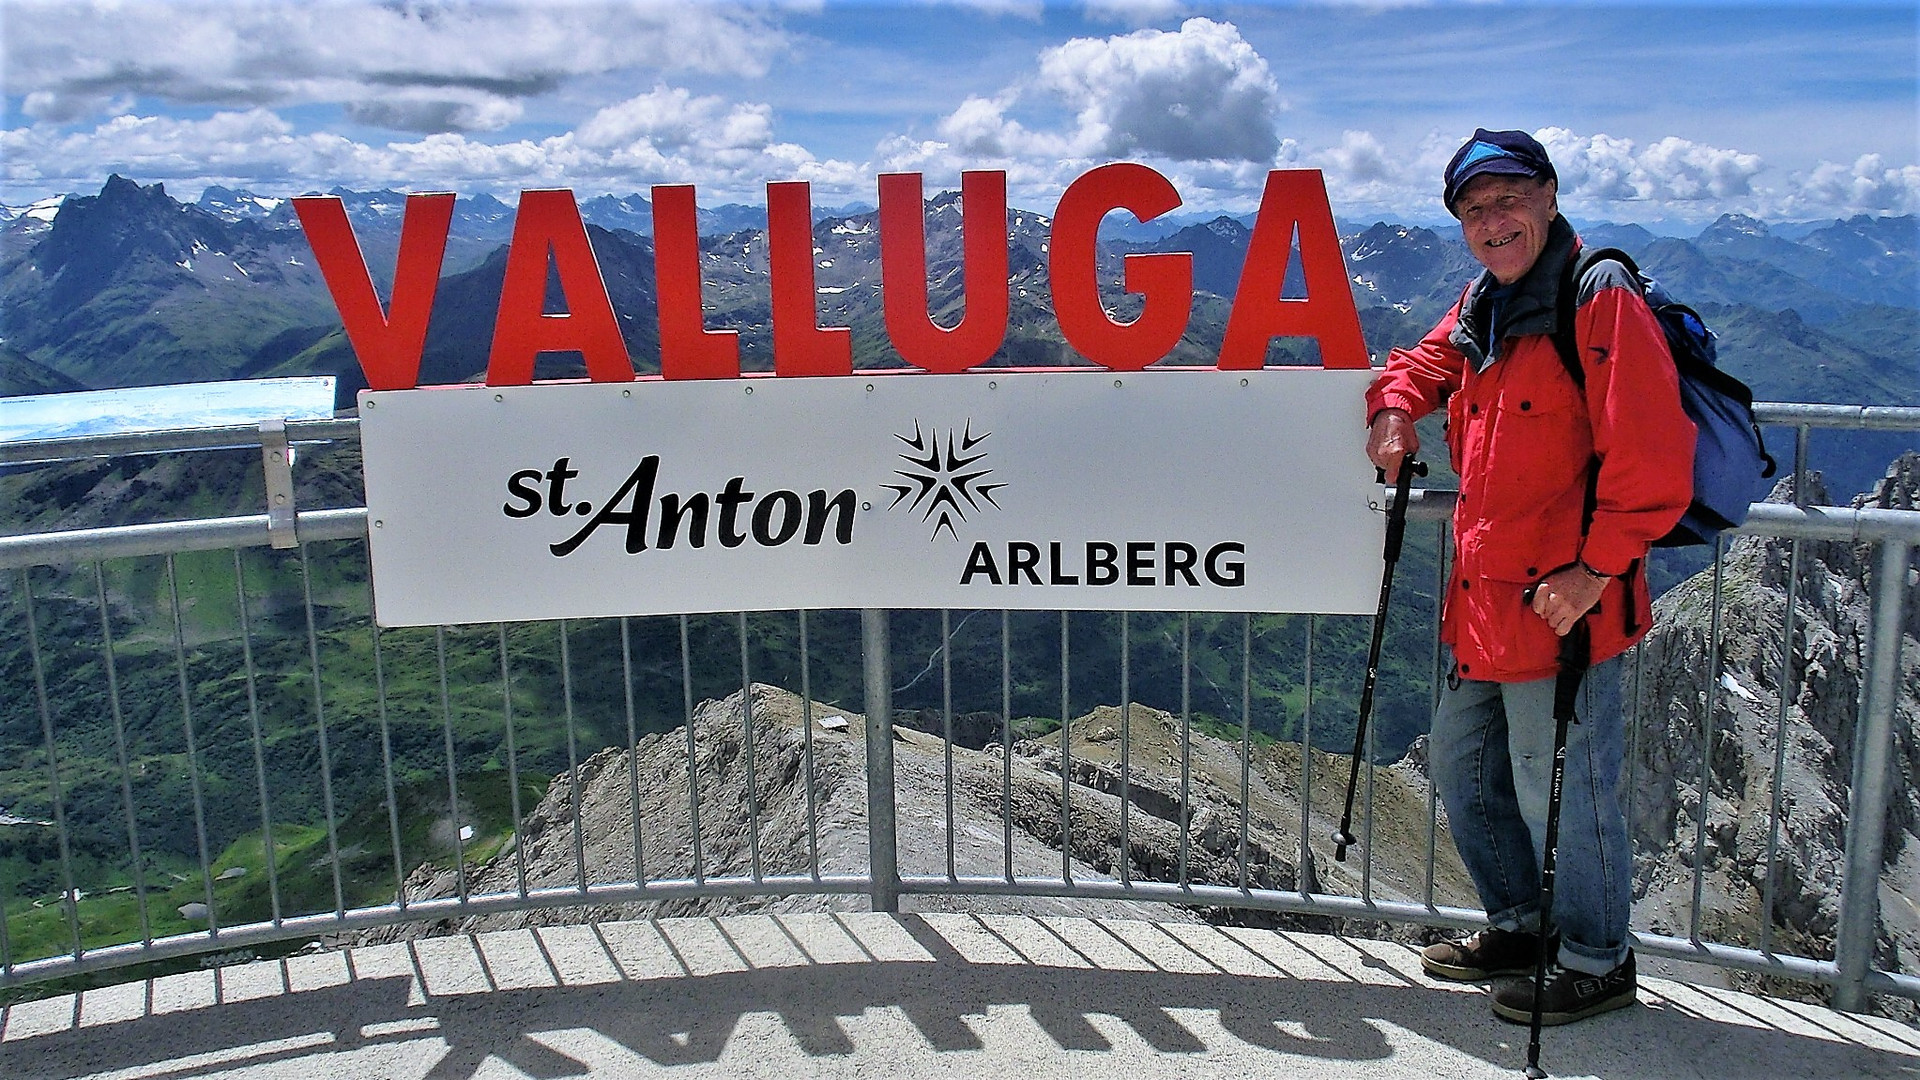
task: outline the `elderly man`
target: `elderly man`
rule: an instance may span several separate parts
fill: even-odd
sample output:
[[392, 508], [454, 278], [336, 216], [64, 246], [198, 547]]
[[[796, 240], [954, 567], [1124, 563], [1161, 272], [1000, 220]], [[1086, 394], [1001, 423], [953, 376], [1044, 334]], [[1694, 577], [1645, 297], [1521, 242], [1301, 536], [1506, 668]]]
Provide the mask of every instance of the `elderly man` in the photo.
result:
[[[1417, 347], [1394, 351], [1368, 393], [1368, 455], [1390, 478], [1419, 446], [1414, 421], [1444, 406], [1451, 463], [1461, 482], [1453, 529], [1456, 555], [1444, 607], [1442, 634], [1453, 661], [1433, 724], [1429, 759], [1455, 840], [1492, 925], [1464, 940], [1430, 945], [1421, 958], [1430, 974], [1463, 981], [1532, 973], [1539, 946], [1541, 872], [1555, 724], [1551, 716], [1559, 639], [1584, 617], [1591, 633], [1591, 664], [1567, 750], [1552, 922], [1560, 940], [1540, 996], [1544, 1023], [1567, 1023], [1633, 1003], [1637, 995], [1634, 958], [1627, 944], [1633, 864], [1619, 792], [1624, 740], [1617, 657], [1645, 633], [1652, 619], [1643, 561], [1650, 544], [1670, 529], [1690, 502], [1694, 428], [1680, 406], [1675, 370], [1661, 329], [1631, 272], [1616, 262], [1600, 261], [1578, 283], [1565, 280], [1580, 240], [1557, 209], [1557, 175], [1543, 147], [1525, 132], [1477, 130], [1445, 171], [1444, 201], [1484, 271]], [[1574, 335], [1585, 377], [1580, 388], [1555, 347], [1561, 289], [1577, 289]], [[1525, 1024], [1535, 1001], [1531, 979], [1496, 982], [1491, 999], [1496, 1015]]]

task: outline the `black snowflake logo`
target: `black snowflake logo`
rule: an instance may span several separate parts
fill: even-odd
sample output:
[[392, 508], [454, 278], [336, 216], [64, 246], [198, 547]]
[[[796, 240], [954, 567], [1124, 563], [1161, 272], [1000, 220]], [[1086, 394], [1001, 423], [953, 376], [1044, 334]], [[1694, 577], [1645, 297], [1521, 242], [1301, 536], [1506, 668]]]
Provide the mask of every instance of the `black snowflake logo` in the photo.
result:
[[895, 437], [912, 448], [912, 452], [898, 455], [911, 466], [895, 472], [911, 483], [883, 485], [897, 495], [889, 510], [910, 499], [909, 510], [923, 510], [923, 520], [934, 522], [933, 539], [943, 528], [957, 540], [955, 520], [966, 521], [968, 511], [979, 511], [982, 502], [999, 508], [991, 493], [1007, 485], [981, 483], [993, 470], [988, 467], [966, 471], [984, 458], [985, 452], [971, 452], [991, 435], [972, 436], [969, 420], [957, 440], [951, 430], [946, 433], [944, 451], [938, 428], [925, 435], [918, 420], [911, 438], [896, 433]]

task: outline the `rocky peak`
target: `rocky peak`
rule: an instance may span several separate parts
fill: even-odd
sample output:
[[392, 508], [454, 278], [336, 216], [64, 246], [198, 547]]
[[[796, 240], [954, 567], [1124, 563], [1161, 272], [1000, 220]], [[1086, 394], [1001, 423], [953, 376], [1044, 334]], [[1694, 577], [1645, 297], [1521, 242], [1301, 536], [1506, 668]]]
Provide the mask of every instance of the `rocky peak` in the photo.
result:
[[159, 183], [144, 187], [117, 174], [109, 178], [98, 196], [68, 198], [32, 255], [41, 273], [53, 279], [52, 298], [56, 311], [70, 310], [105, 289], [114, 278], [156, 265], [189, 263], [200, 252], [232, 250], [233, 242], [225, 224], [216, 216], [174, 201]]
[[1724, 214], [1701, 234], [1700, 239], [1705, 240], [1739, 236], [1763, 238], [1771, 236], [1771, 232], [1767, 225], [1758, 219], [1743, 214]]
[[[1638, 851], [1637, 922], [1685, 937], [1695, 914], [1693, 874], [1674, 870], [1695, 865], [1696, 838], [1702, 841], [1698, 863], [1706, 909], [1697, 914], [1716, 938], [1758, 946], [1764, 922], [1785, 946], [1815, 957], [1832, 948], [1843, 881], [1844, 843], [1851, 807], [1853, 750], [1870, 636], [1873, 551], [1867, 544], [1801, 541], [1793, 600], [1793, 650], [1782, 665], [1789, 569], [1797, 558], [1792, 541], [1741, 536], [1722, 559], [1718, 621], [1723, 643], [1717, 661], [1708, 651], [1714, 599], [1711, 569], [1673, 588], [1656, 603], [1656, 624], [1629, 675], [1638, 689], [1642, 722], [1629, 768], [1630, 823]], [[1879, 962], [1909, 972], [1920, 970], [1920, 722], [1920, 618], [1909, 603], [1891, 760], [1893, 788], [1885, 819]], [[1920, 486], [1920, 454], [1907, 453], [1893, 463], [1884, 479], [1852, 505], [1912, 509]], [[1831, 502], [1814, 473], [1807, 493], [1812, 504]], [[1771, 501], [1792, 500], [1789, 476], [1776, 485]]]

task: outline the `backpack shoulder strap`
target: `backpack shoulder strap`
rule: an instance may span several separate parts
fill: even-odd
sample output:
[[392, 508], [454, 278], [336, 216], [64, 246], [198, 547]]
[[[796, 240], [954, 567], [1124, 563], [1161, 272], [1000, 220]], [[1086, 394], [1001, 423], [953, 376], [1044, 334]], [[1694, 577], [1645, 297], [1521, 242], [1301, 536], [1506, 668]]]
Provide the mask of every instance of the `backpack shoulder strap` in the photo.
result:
[[1584, 392], [1585, 384], [1584, 371], [1576, 338], [1575, 321], [1578, 307], [1580, 286], [1593, 266], [1605, 261], [1615, 262], [1627, 269], [1636, 282], [1643, 281], [1636, 263], [1628, 254], [1616, 248], [1584, 248], [1567, 261], [1558, 292], [1555, 328], [1552, 338], [1564, 367], [1577, 388]]

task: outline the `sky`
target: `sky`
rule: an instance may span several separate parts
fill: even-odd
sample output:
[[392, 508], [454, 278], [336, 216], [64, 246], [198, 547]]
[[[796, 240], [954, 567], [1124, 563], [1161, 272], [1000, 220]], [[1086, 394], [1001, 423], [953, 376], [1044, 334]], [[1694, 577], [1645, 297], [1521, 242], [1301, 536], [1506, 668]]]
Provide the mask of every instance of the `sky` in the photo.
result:
[[1203, 4], [1168, 0], [893, 0], [889, 2], [655, 3], [362, 0], [0, 0], [0, 204], [19, 206], [54, 193], [93, 193], [114, 172], [190, 200], [212, 183], [275, 198], [335, 187], [487, 193], [512, 201], [522, 189], [566, 187], [581, 195], [644, 193], [654, 183], [695, 183], [701, 203], [762, 202], [767, 181], [809, 180], [816, 207], [875, 201], [879, 173], [922, 172], [928, 192], [957, 187], [963, 169], [1005, 170], [1013, 204], [1045, 212], [1073, 178], [1108, 160], [1142, 161], [1172, 179], [1187, 211], [1252, 211], [1270, 168], [1322, 169], [1337, 216], [1446, 222], [1438, 194], [1445, 160], [1479, 127], [1529, 130], [1549, 148], [1560, 174], [1562, 209], [1579, 220], [1701, 226], [1728, 212], [1781, 221], [1920, 212], [1920, 5], [1880, 4], [1373, 2]]

